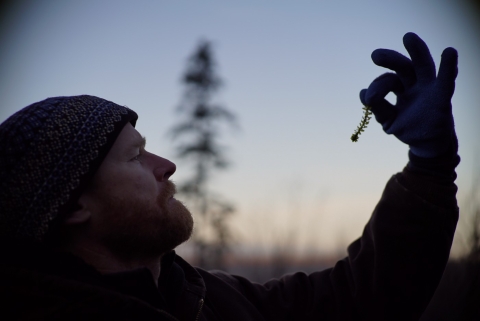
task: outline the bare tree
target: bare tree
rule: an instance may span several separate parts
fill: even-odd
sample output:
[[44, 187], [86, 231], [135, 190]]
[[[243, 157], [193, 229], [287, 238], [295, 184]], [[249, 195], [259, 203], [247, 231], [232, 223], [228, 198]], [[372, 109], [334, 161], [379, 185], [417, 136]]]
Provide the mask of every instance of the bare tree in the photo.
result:
[[213, 96], [221, 86], [222, 81], [216, 74], [215, 63], [210, 42], [204, 41], [199, 44], [194, 53], [189, 59], [187, 68], [182, 80], [185, 87], [185, 93], [177, 110], [182, 117], [181, 121], [170, 130], [173, 140], [177, 142], [177, 149], [178, 157], [190, 163], [193, 169], [191, 177], [179, 185], [179, 192], [185, 196], [195, 215], [196, 226], [193, 241], [199, 265], [206, 268], [222, 268], [223, 257], [231, 239], [231, 233], [227, 223], [228, 219], [234, 211], [234, 207], [217, 194], [211, 192], [209, 186], [212, 176], [217, 170], [226, 168], [229, 163], [225, 156], [225, 149], [218, 143], [222, 130], [226, 127], [236, 126], [236, 119], [233, 113], [223, 106], [213, 103]]

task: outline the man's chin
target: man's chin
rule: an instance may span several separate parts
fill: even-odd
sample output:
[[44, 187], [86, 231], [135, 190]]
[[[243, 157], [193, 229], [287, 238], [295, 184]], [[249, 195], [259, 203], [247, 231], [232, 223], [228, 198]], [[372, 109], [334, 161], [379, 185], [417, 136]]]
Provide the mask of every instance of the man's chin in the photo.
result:
[[174, 198], [171, 198], [170, 218], [174, 223], [175, 227], [174, 229], [178, 235], [181, 242], [177, 246], [186, 241], [191, 237], [193, 230], [194, 223], [193, 218], [191, 213], [188, 209], [183, 203], [179, 201]]

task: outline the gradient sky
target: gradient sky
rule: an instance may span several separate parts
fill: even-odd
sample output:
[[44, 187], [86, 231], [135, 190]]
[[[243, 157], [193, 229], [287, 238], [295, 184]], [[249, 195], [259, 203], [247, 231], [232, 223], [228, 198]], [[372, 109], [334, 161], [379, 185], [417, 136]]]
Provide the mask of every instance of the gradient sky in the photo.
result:
[[[237, 131], [225, 131], [223, 142], [226, 146], [233, 166], [215, 177], [211, 188], [236, 205], [237, 211], [234, 221], [237, 241], [263, 245], [272, 242], [293, 242], [301, 249], [311, 246], [320, 251], [331, 251], [352, 241], [359, 236], [389, 177], [403, 168], [407, 161], [407, 146], [383, 132], [374, 120], [355, 145], [349, 139], [363, 115], [357, 93], [376, 77], [387, 71], [371, 63], [370, 54], [375, 48], [390, 48], [406, 54], [401, 39], [406, 32], [413, 31], [427, 42], [437, 66], [443, 49], [451, 45], [459, 51], [459, 74], [453, 102], [462, 163], [458, 168], [459, 199], [462, 204], [471, 187], [479, 159], [478, 129], [480, 92], [480, 46], [478, 22], [469, 7], [458, 1], [329, 1], [285, 1], [265, 2], [249, 0], [228, 4], [224, 1], [139, 1], [109, 0], [45, 1], [20, 1], [5, 12], [0, 23], [0, 121], [28, 104], [53, 96], [86, 94], [95, 95], [132, 108], [140, 114], [137, 129], [148, 138], [147, 149], [175, 162], [178, 169], [172, 180], [181, 181], [188, 173], [188, 165], [177, 160], [167, 133], [178, 117], [174, 112], [183, 91], [180, 81], [187, 59], [202, 38], [212, 41], [220, 75], [226, 83], [216, 99], [237, 114], [241, 129]], [[459, 229], [466, 231], [468, 219], [464, 214]]]

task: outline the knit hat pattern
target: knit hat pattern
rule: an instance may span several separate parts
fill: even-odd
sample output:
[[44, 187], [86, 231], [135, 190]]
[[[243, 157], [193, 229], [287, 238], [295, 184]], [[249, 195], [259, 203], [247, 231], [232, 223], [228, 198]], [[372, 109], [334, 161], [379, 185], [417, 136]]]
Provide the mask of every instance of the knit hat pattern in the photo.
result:
[[129, 121], [134, 125], [138, 116], [134, 111], [98, 97], [84, 95], [80, 96], [49, 98], [26, 107], [14, 114], [0, 125], [0, 236], [22, 240], [41, 241], [47, 232], [50, 223], [77, 200], [82, 190], [96, 171], [121, 130]]

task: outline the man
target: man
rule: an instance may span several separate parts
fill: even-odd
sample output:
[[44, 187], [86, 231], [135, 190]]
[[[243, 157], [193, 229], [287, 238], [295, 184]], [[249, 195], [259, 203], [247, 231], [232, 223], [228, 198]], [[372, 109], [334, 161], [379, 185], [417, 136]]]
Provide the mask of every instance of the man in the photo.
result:
[[[391, 178], [361, 237], [349, 246], [347, 258], [338, 262], [333, 268], [311, 274], [297, 273], [262, 285], [218, 271], [209, 272], [190, 266], [171, 250], [188, 239], [194, 225], [190, 213], [174, 196], [175, 189], [169, 178], [175, 171], [174, 163], [145, 151], [145, 141], [135, 129], [137, 115], [129, 109], [96, 97], [86, 96], [50, 98], [27, 107], [13, 115], [0, 126], [1, 153], [0, 158], [0, 231], [3, 239], [0, 272], [3, 318], [27, 320], [84, 320], [88, 319], [135, 320], [418, 320], [433, 294], [447, 262], [458, 215], [454, 169], [459, 163], [451, 103], [457, 71], [457, 53], [452, 47], [444, 50], [438, 75], [426, 44], [415, 34], [407, 33], [403, 41], [411, 59], [391, 50], [380, 49], [373, 52], [372, 59], [376, 64], [396, 71], [379, 77], [359, 95], [362, 103], [369, 106], [386, 133], [391, 134], [410, 146], [409, 163], [405, 169]], [[397, 95], [397, 103], [393, 106], [383, 98], [391, 91]]]

